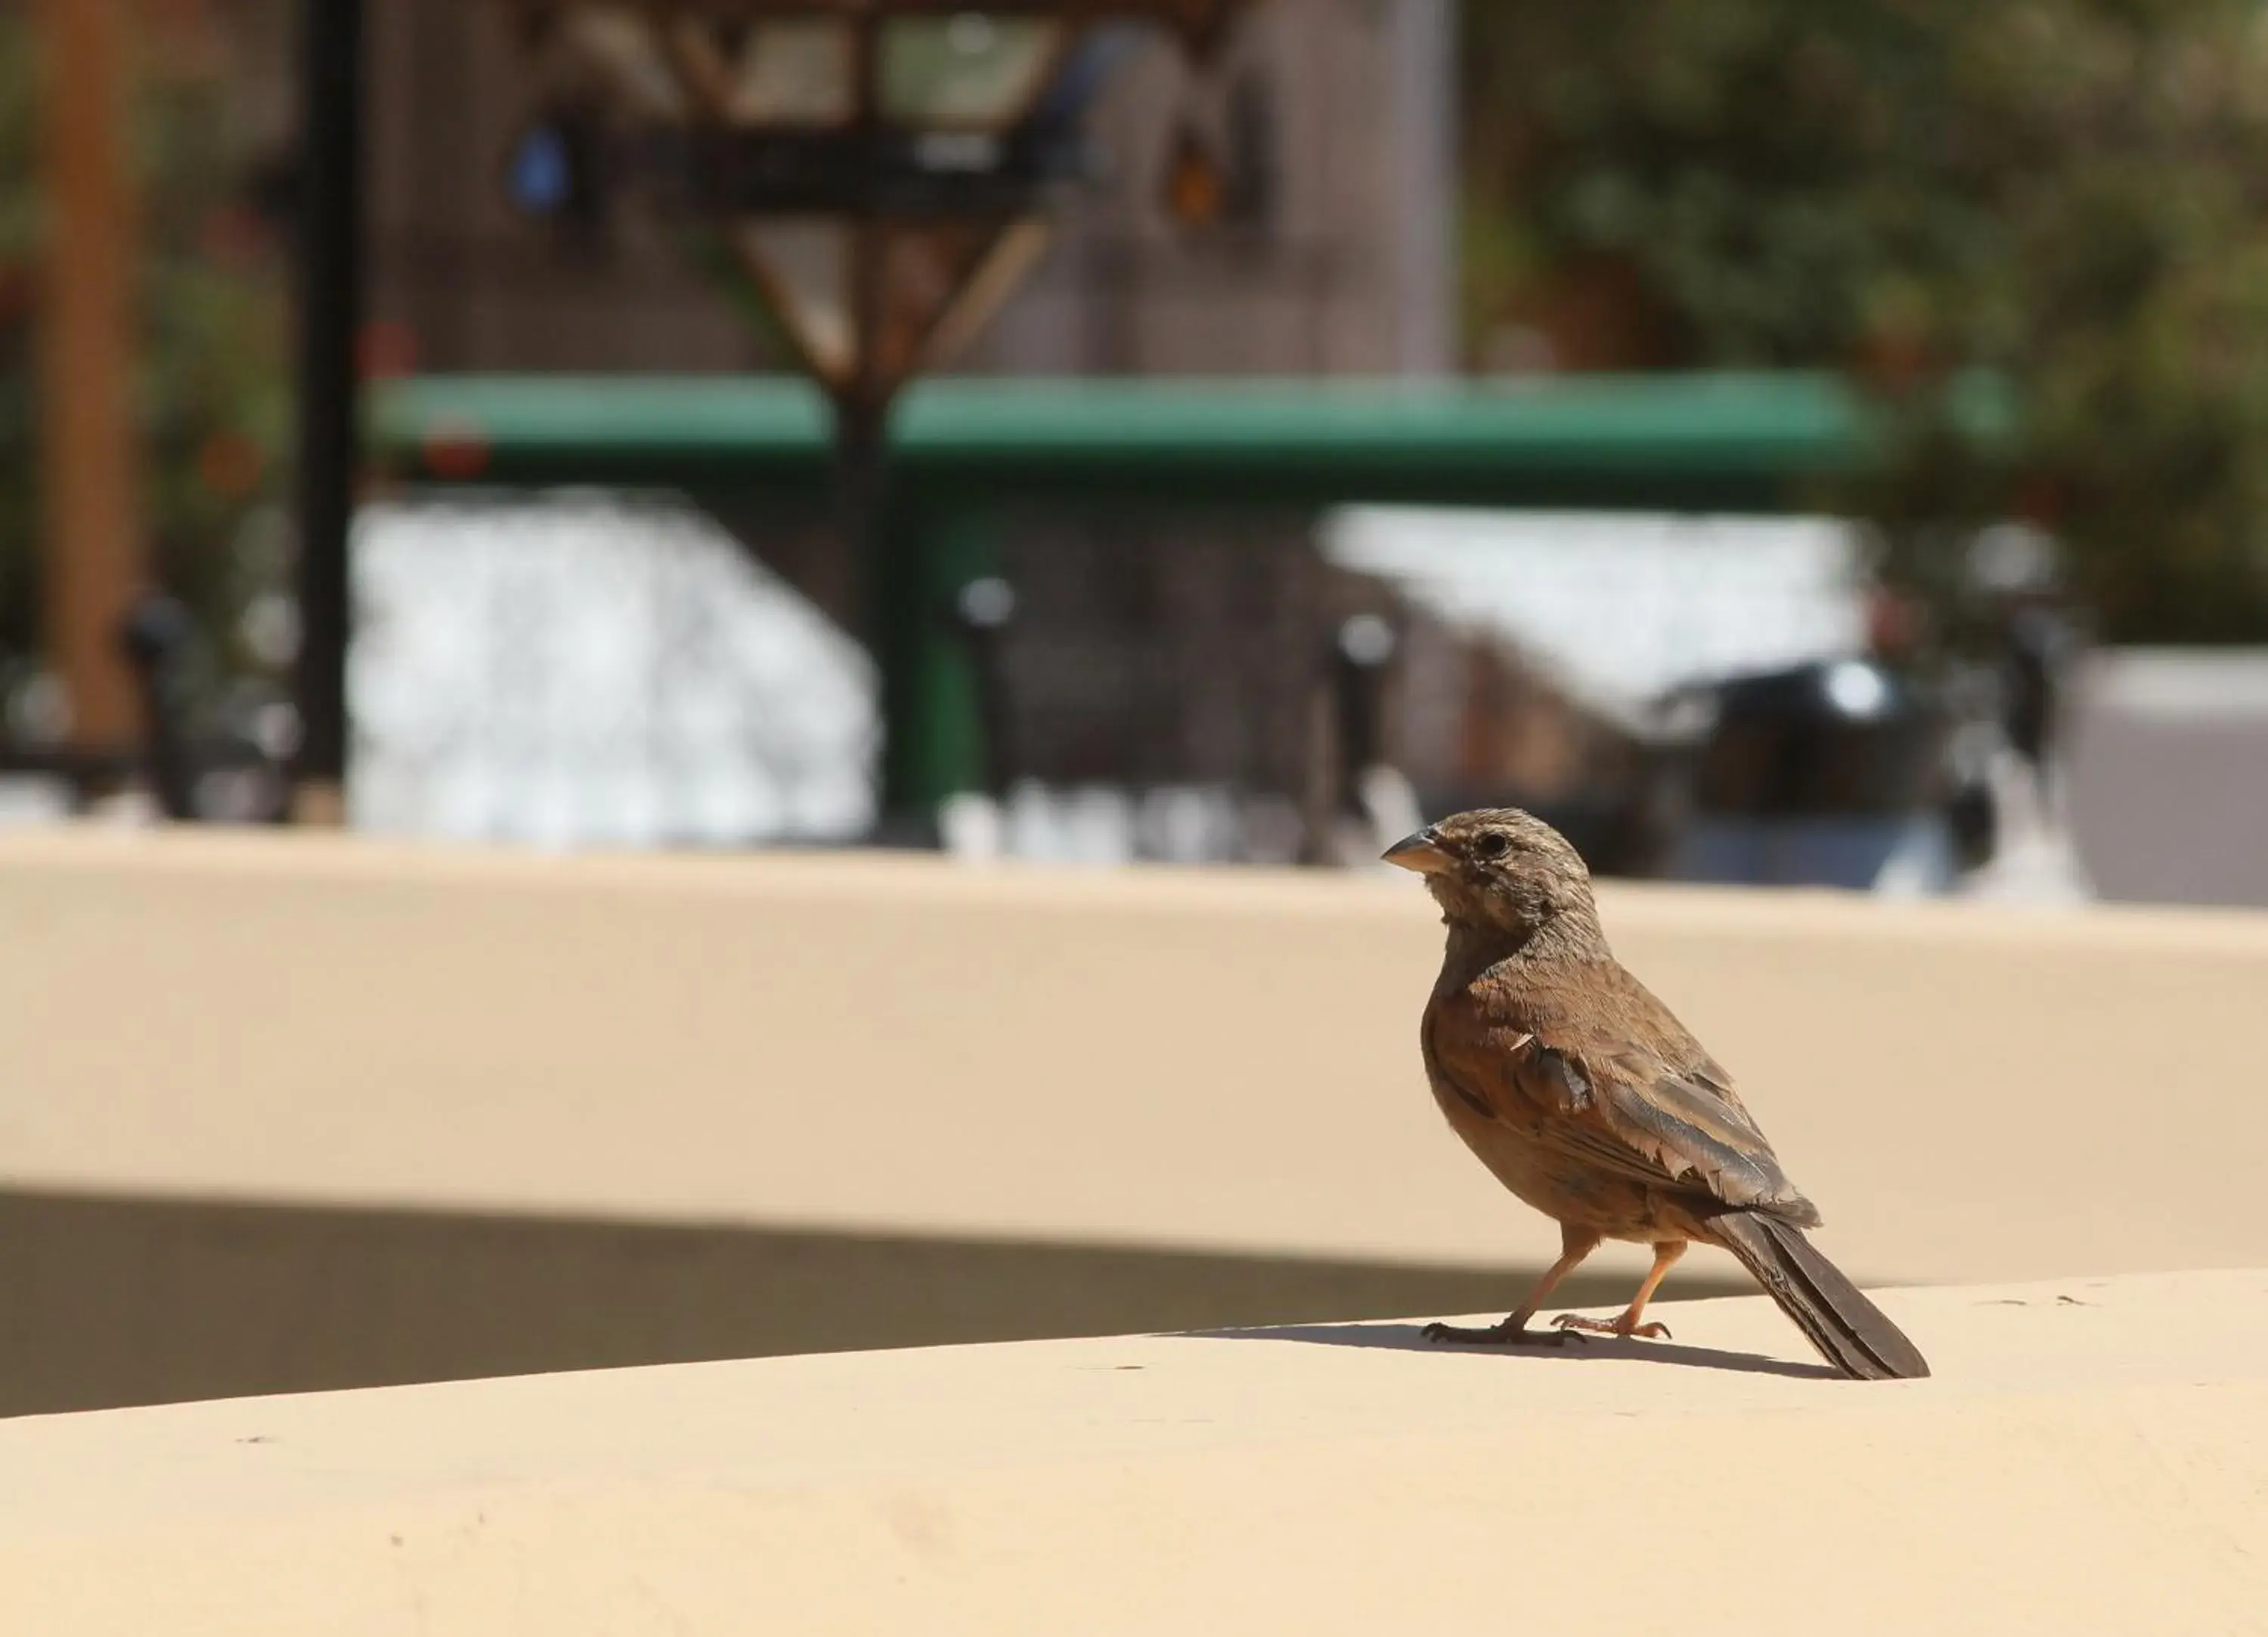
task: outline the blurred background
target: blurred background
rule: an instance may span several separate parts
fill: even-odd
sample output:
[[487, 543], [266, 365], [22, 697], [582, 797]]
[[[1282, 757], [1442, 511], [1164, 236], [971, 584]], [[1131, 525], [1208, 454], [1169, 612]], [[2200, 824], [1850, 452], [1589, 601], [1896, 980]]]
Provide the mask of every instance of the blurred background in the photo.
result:
[[2217, 0], [1837, 1], [1017, 0], [979, 10], [900, 0], [11, 0], [0, 8], [0, 823], [294, 823], [577, 848], [887, 844], [979, 857], [1360, 866], [1421, 818], [1481, 803], [1534, 807], [1610, 874], [2028, 899], [2268, 903], [2268, 45], [2257, 7]]

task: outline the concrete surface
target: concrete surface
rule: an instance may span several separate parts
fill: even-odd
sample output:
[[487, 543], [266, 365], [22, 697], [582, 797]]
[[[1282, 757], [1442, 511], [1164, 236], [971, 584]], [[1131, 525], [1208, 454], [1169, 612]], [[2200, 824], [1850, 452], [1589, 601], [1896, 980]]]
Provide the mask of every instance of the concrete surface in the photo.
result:
[[1933, 1381], [1867, 1385], [1821, 1379], [1785, 1320], [1757, 1297], [1673, 1305], [1674, 1343], [1605, 1342], [1564, 1353], [1455, 1353], [1418, 1347], [1401, 1324], [821, 1356], [21, 1420], [0, 1426], [0, 1630], [31, 1633], [426, 1637], [730, 1633], [1322, 1633], [1529, 1629], [1738, 1637], [1775, 1633], [2214, 1633], [2268, 1631], [2268, 1271], [1891, 1291], [1884, 1304], [1931, 1354]]
[[[14, 1409], [779, 1350], [1502, 1305], [1555, 1243], [1551, 1229], [1497, 1189], [1443, 1127], [1422, 1086], [1414, 1038], [1440, 933], [1413, 882], [1288, 874], [987, 870], [896, 857], [549, 858], [375, 846], [335, 836], [63, 834], [0, 837], [0, 1182]], [[1825, 1208], [1824, 1246], [1863, 1281], [1954, 1281], [2268, 1263], [2268, 1219], [2253, 1206], [2268, 1145], [2268, 1034], [2249, 1025], [2268, 990], [2268, 918], [2183, 911], [2048, 913], [1695, 890], [1615, 888], [1603, 908], [1617, 947], [1731, 1066], [1795, 1177]], [[1694, 1256], [1672, 1291], [1739, 1278], [1724, 1258]]]

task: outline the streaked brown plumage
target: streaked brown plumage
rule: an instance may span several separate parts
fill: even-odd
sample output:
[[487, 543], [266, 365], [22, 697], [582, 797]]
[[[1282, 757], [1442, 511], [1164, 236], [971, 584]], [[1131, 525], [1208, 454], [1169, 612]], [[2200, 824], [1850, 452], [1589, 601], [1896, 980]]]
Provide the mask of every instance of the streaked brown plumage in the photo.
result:
[[[1641, 1320], [1646, 1305], [1672, 1264], [1694, 1240], [1719, 1245], [1738, 1258], [1831, 1364], [1852, 1377], [1926, 1376], [1928, 1366], [1913, 1345], [1805, 1238], [1820, 1215], [1791, 1182], [1725, 1073], [1663, 1004], [1615, 960], [1598, 922], [1587, 870], [1571, 845], [1548, 825], [1517, 809], [1465, 812], [1421, 831], [1387, 852], [1387, 860], [1423, 873], [1449, 928], [1444, 964], [1424, 1015], [1420, 1042], [1432, 1092], [1452, 1127], [1509, 1191], [1562, 1225], [1563, 1253], [1518, 1310], [1486, 1331], [1429, 1325], [1432, 1339], [1474, 1342], [1564, 1341], [1568, 1328], [1653, 1337], [1668, 1332]], [[1559, 1332], [1538, 1335], [1526, 1326], [1557, 1283], [1606, 1237], [1651, 1244], [1656, 1261], [1627, 1310], [1610, 1324], [1562, 1315]]]

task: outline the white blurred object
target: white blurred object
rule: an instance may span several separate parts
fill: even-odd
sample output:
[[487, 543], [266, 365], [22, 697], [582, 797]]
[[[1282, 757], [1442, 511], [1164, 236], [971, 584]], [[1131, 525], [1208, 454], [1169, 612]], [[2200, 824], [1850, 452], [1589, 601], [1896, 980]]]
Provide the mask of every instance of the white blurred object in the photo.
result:
[[1178, 863], [1200, 863], [1237, 857], [1243, 852], [1243, 824], [1233, 797], [1222, 788], [1174, 785], [1145, 789], [1135, 814], [1135, 839], [1140, 857]]
[[1288, 863], [1289, 853], [1278, 851], [1278, 816], [1266, 800], [1242, 799], [1224, 786], [1172, 785], [1136, 789], [1095, 785], [1064, 788], [1025, 779], [1012, 787], [1004, 802], [966, 791], [946, 799], [939, 808], [940, 840], [946, 852], [974, 863], [1002, 858], [1054, 864], [1117, 865], [1137, 861], [1191, 864], [1238, 861]]
[[1934, 813], [1924, 813], [1897, 822], [1889, 852], [1867, 889], [1875, 894], [1894, 899], [1915, 899], [1940, 896], [1950, 892], [1957, 872], [1950, 841], [1942, 821]]
[[84, 822], [95, 826], [120, 829], [140, 829], [158, 825], [164, 818], [154, 797], [144, 789], [129, 787], [87, 803], [80, 816]]
[[1135, 804], [1130, 792], [1115, 787], [1091, 786], [1057, 789], [1027, 781], [1019, 782], [1009, 794], [1006, 810], [1006, 851], [1020, 859], [1056, 863], [1123, 864], [1136, 857]]
[[1654, 730], [1656, 701], [1690, 684], [1859, 654], [1867, 642], [1867, 590], [1861, 539], [1851, 525], [1836, 519], [1506, 511], [1354, 506], [1332, 512], [1322, 530], [1324, 554], [1336, 566], [1387, 580], [1415, 605], [1454, 628], [1508, 642], [1571, 697], [1638, 734]]
[[952, 855], [975, 863], [998, 859], [1005, 853], [1006, 839], [1005, 819], [1000, 803], [982, 792], [960, 792], [946, 797], [939, 808], [939, 842], [943, 850]]
[[1425, 826], [1425, 819], [1410, 782], [1396, 767], [1374, 764], [1356, 774], [1354, 794], [1359, 811], [1334, 817], [1329, 843], [1330, 860], [1340, 867], [1391, 874], [1395, 871], [1383, 861], [1382, 851]]
[[71, 791], [66, 781], [41, 775], [0, 775], [0, 830], [38, 827], [68, 822], [71, 817]]
[[367, 506], [357, 518], [353, 544], [357, 622], [349, 671], [355, 732], [349, 805], [355, 826], [381, 832], [579, 846], [716, 845], [858, 838], [873, 823], [879, 721], [876, 676], [864, 650], [704, 514], [678, 500], [562, 490], [534, 496], [412, 500]]
[[2051, 771], [2045, 785], [2030, 762], [2012, 749], [2002, 747], [1989, 760], [1984, 774], [1994, 816], [1995, 841], [1992, 858], [1961, 879], [1956, 892], [1965, 897], [2039, 905], [2078, 905], [2092, 900], [2095, 894], [2062, 815], [2055, 776]]
[[1358, 779], [1358, 789], [1364, 813], [1374, 834], [1381, 837], [1381, 848], [1390, 846], [1424, 826], [1425, 819], [1414, 787], [1398, 769], [1382, 764], [1366, 768]]

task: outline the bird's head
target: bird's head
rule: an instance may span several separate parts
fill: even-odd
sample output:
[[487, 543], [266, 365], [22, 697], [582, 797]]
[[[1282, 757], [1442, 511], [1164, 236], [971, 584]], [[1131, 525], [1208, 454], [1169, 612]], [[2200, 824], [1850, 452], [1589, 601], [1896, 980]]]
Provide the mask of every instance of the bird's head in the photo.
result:
[[1384, 854], [1385, 861], [1422, 874], [1451, 926], [1497, 930], [1521, 943], [1549, 926], [1595, 937], [1596, 921], [1589, 871], [1575, 848], [1553, 827], [1521, 809], [1505, 808], [1471, 811], [1443, 819], [1409, 836]]

